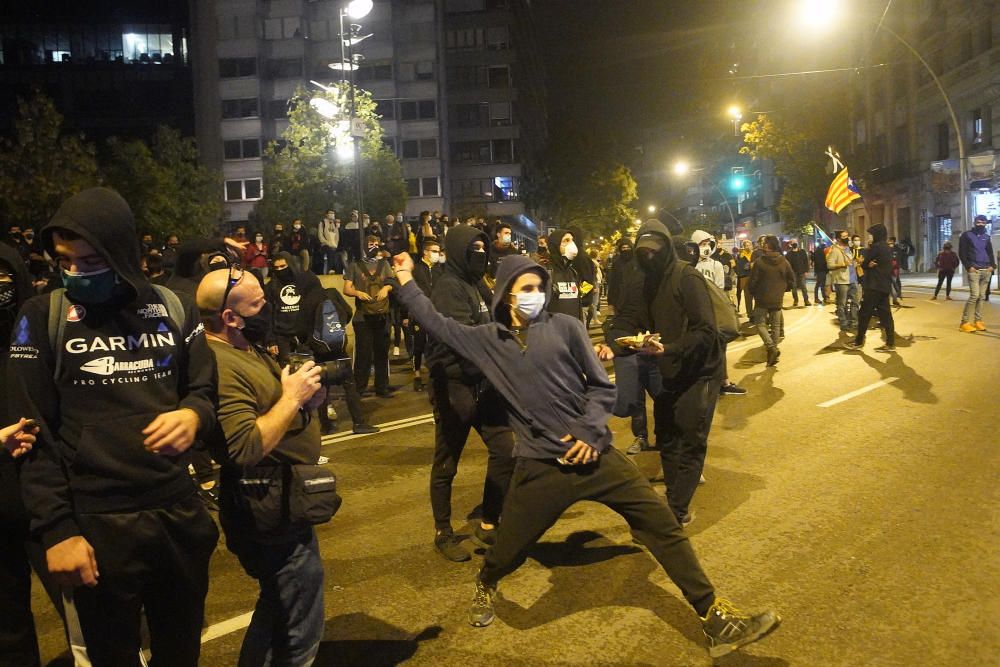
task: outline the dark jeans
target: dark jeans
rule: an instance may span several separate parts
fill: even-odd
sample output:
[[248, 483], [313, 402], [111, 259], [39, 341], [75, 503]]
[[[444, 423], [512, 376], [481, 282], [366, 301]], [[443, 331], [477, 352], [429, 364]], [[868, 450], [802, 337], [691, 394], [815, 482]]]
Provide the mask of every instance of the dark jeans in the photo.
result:
[[[487, 551], [479, 579], [491, 586], [523, 564], [530, 549], [570, 506], [581, 500], [600, 502], [625, 518], [636, 538], [648, 549], [699, 615], [704, 615], [714, 600], [714, 589], [703, 571], [690, 543], [664, 499], [655, 492], [639, 469], [614, 447], [610, 447], [595, 463], [579, 466], [562, 466], [553, 460], [517, 459], [495, 546]], [[713, 391], [718, 394], [717, 383]]]
[[655, 434], [660, 453], [669, 506], [680, 522], [688, 517], [688, 507], [699, 483], [707, 450], [707, 441], [720, 391], [721, 377], [710, 378], [700, 378], [692, 383], [681, 386], [671, 386], [670, 382], [665, 380], [663, 390], [654, 400]]
[[816, 281], [814, 288], [814, 300], [817, 302], [825, 302], [827, 299], [826, 284], [828, 272], [824, 271], [818, 271], [815, 273]]
[[794, 286], [792, 290], [793, 301], [793, 305], [797, 305], [799, 292], [801, 292], [804, 304], [809, 305], [808, 291], [806, 285], [805, 278], [805, 274], [795, 273]]
[[946, 296], [950, 297], [952, 282], [954, 275], [954, 271], [939, 271], [937, 285], [935, 289], [934, 296], [937, 297], [941, 289], [942, 284], [946, 282]]
[[259, 581], [260, 593], [242, 644], [238, 665], [242, 667], [261, 667], [265, 665], [283, 665], [292, 666], [311, 665], [316, 656], [323, 635], [325, 622], [323, 597], [324, 572], [315, 531], [309, 528], [292, 541], [280, 544], [248, 543], [235, 548], [240, 562], [248, 574]]
[[422, 366], [423, 356], [426, 350], [427, 342], [427, 336], [425, 331], [411, 319], [409, 325], [411, 333], [410, 337], [413, 342], [412, 352], [413, 366], [415, 372], [419, 372]]
[[736, 295], [737, 303], [737, 309], [739, 309], [741, 297], [745, 295], [746, 306], [745, 311], [748, 315], [752, 312], [753, 306], [753, 298], [748, 289], [749, 280], [749, 276], [742, 276], [737, 279]]
[[100, 574], [98, 586], [91, 588], [83, 586], [74, 589], [73, 598], [89, 657], [95, 666], [137, 666], [140, 647], [140, 612], [144, 610], [149, 629], [153, 665], [174, 667], [197, 666], [200, 652], [205, 597], [208, 589], [208, 562], [218, 540], [218, 530], [199, 498], [193, 495], [169, 508], [110, 514], [81, 514], [76, 517], [82, 534], [93, 547]]
[[766, 348], [770, 349], [778, 345], [778, 339], [783, 338], [783, 311], [781, 308], [773, 309], [765, 308], [761, 306], [757, 306], [753, 313], [753, 319], [759, 335], [765, 345]]
[[365, 315], [364, 319], [359, 321], [356, 316], [353, 322], [356, 336], [354, 370], [356, 389], [360, 392], [367, 390], [372, 364], [375, 370], [375, 391], [380, 392], [388, 391], [389, 381], [389, 343], [388, 318], [384, 315]]
[[359, 229], [346, 229], [342, 228], [340, 234], [340, 243], [339, 248], [342, 252], [346, 252], [349, 261], [356, 261], [360, 259], [360, 249], [361, 233]]
[[869, 322], [873, 314], [877, 312], [881, 326], [885, 331], [887, 345], [894, 346], [894, 321], [889, 304], [890, 294], [871, 290], [864, 290], [858, 316], [858, 327], [855, 339], [856, 344], [860, 344], [864, 342]]
[[631, 417], [631, 429], [634, 437], [649, 438], [646, 404], [646, 393], [655, 398], [662, 389], [662, 379], [655, 361], [651, 358], [635, 355], [615, 356], [614, 361], [617, 393], [616, 402], [611, 413], [619, 417]]
[[17, 521], [0, 521], [0, 667], [32, 667], [39, 664], [40, 660], [34, 622], [31, 607], [31, 574], [26, 547], [28, 536], [27, 518]]
[[512, 456], [514, 438], [502, 399], [491, 387], [481, 392], [478, 386], [472, 386], [442, 378], [434, 378], [431, 394], [435, 423], [435, 448], [430, 480], [430, 496], [436, 531], [451, 531], [451, 492], [459, 461], [471, 429], [475, 429], [485, 444], [489, 453], [483, 492], [482, 509], [483, 521], [492, 524], [498, 523], [514, 464]]

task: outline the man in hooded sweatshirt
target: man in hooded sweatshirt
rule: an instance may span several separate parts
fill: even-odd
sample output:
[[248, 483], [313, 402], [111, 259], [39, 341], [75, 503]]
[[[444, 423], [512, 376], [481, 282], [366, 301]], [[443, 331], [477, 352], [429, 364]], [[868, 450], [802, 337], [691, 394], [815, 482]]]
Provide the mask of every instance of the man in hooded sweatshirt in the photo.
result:
[[[435, 525], [435, 549], [452, 563], [470, 560], [469, 552], [462, 547], [451, 526], [451, 493], [460, 458], [471, 429], [476, 428], [489, 453], [483, 491], [481, 520], [474, 530], [473, 540], [485, 547], [493, 544], [507, 487], [513, 470], [513, 434], [501, 400], [479, 369], [441, 340], [429, 334], [427, 344], [427, 359], [431, 384], [430, 398], [435, 416], [435, 449], [430, 482], [430, 496]], [[490, 312], [483, 297], [482, 284], [488, 261], [487, 249], [488, 237], [475, 227], [462, 225], [452, 230], [445, 239], [446, 261], [444, 270], [434, 283], [430, 297], [438, 312], [456, 322], [468, 326], [482, 326], [491, 322]]]
[[[625, 517], [636, 537], [650, 550], [701, 618], [711, 656], [717, 657], [760, 638], [777, 626], [781, 619], [771, 610], [757, 615], [745, 614], [715, 594], [691, 546], [666, 503], [653, 490], [640, 470], [612, 446], [608, 417], [616, 394], [580, 320], [563, 314], [546, 312], [545, 303], [557, 293], [548, 287], [549, 274], [528, 257], [510, 256], [500, 267], [492, 303], [493, 323], [471, 327], [441, 316], [412, 280], [412, 259], [404, 253], [395, 257], [401, 300], [434, 337], [447, 343], [462, 357], [475, 363], [503, 396], [517, 434], [516, 464], [495, 546], [488, 550], [476, 582], [476, 590], [469, 612], [470, 625], [483, 627], [495, 620], [494, 601], [499, 580], [521, 566], [535, 543], [573, 503], [583, 500], [598, 501]], [[530, 397], [525, 396], [525, 387], [531, 387]]]
[[881, 326], [885, 332], [885, 344], [874, 349], [879, 352], [895, 352], [894, 320], [888, 303], [893, 287], [892, 251], [887, 243], [887, 228], [882, 224], [877, 224], [867, 229], [874, 241], [864, 254], [863, 267], [865, 279], [863, 285], [861, 305], [859, 309], [857, 333], [854, 340], [845, 343], [845, 347], [852, 350], [861, 349], [864, 345], [868, 324], [873, 314], [877, 313]]
[[66, 293], [33, 297], [24, 304], [14, 328], [9, 378], [16, 412], [38, 420], [42, 431], [22, 467], [22, 493], [34, 533], [46, 550], [47, 568], [76, 611], [89, 658], [94, 665], [136, 664], [140, 643], [140, 610], [146, 611], [154, 663], [192, 667], [198, 662], [210, 557], [219, 535], [186, 470], [176, 458], [216, 421], [215, 366], [197, 310], [163, 288], [155, 289], [142, 274], [134, 218], [126, 202], [113, 190], [92, 187], [66, 200], [41, 233], [44, 247], [59, 265]]
[[959, 257], [964, 267], [966, 280], [969, 287], [969, 296], [962, 314], [960, 330], [966, 332], [985, 331], [986, 327], [983, 321], [981, 309], [983, 300], [988, 300], [988, 294], [991, 277], [997, 266], [990, 237], [986, 230], [987, 220], [986, 215], [976, 215], [973, 228], [963, 233], [959, 241]]
[[549, 268], [553, 293], [548, 305], [549, 312], [565, 314], [583, 321], [582, 301], [583, 297], [582, 290], [583, 278], [580, 274], [575, 261], [580, 252], [573, 233], [567, 230], [557, 229], [550, 233], [547, 240], [550, 256]]
[[754, 323], [765, 346], [767, 355], [767, 366], [775, 366], [780, 355], [779, 345], [783, 330], [783, 300], [785, 292], [794, 288], [796, 279], [793, 269], [786, 258], [780, 253], [780, 241], [774, 236], [769, 235], [764, 237], [764, 252], [751, 268], [749, 291], [753, 296], [755, 307], [753, 315]]

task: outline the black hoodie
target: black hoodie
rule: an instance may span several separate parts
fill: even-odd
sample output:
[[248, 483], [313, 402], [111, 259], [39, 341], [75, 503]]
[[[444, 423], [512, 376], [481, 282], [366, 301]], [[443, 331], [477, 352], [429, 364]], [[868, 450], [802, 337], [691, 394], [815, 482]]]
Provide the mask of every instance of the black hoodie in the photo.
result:
[[[469, 266], [470, 247], [477, 240], [483, 241], [484, 249], [489, 241], [484, 232], [467, 225], [459, 225], [452, 229], [445, 238], [446, 261], [443, 273], [434, 284], [431, 299], [438, 312], [464, 325], [482, 325], [491, 321], [490, 313], [482, 292], [482, 277], [473, 273]], [[475, 366], [457, 355], [448, 346], [430, 336], [428, 340], [427, 353], [428, 366], [432, 377], [456, 380], [466, 384], [475, 384], [481, 381], [483, 376]]]
[[[550, 250], [550, 260], [549, 267], [551, 278], [550, 282], [552, 294], [549, 296], [548, 307], [549, 312], [565, 314], [583, 321], [581, 283], [583, 279], [578, 271], [576, 260], [579, 256], [572, 261], [563, 256], [560, 249], [562, 238], [568, 233], [573, 233], [568, 230], [556, 229], [549, 234], [548, 241], [548, 246]], [[579, 242], [574, 235], [574, 241], [579, 247]]]
[[302, 340], [308, 337], [313, 328], [316, 309], [325, 297], [325, 293], [317, 276], [311, 272], [297, 268], [298, 261], [292, 258], [291, 254], [285, 251], [278, 253], [276, 259], [284, 259], [287, 263], [288, 278], [281, 276], [278, 271], [272, 271], [271, 280], [265, 288], [267, 302], [271, 304], [272, 322], [273, 333], [282, 336], [297, 336]]
[[887, 294], [891, 293], [892, 277], [892, 252], [887, 243], [887, 228], [882, 224], [877, 224], [867, 229], [873, 239], [873, 244], [866, 250], [863, 261], [864, 275], [863, 290]]
[[693, 267], [678, 260], [670, 233], [660, 221], [649, 220], [640, 227], [636, 236], [637, 246], [643, 235], [650, 234], [659, 238], [665, 246], [660, 252], [661, 271], [645, 273], [644, 290], [647, 300], [652, 331], [661, 334], [665, 354], [656, 358], [661, 374], [672, 390], [702, 378], [714, 377], [722, 373], [722, 349], [710, 296], [705, 278]]
[[80, 533], [76, 520], [77, 513], [129, 512], [170, 506], [196, 492], [186, 468], [171, 458], [145, 451], [142, 430], [160, 413], [186, 407], [198, 414], [200, 434], [214, 427], [217, 409], [215, 367], [196, 308], [187, 306], [182, 327], [178, 329], [165, 304], [140, 270], [139, 251], [133, 216], [126, 202], [113, 190], [92, 187], [66, 200], [41, 233], [46, 250], [53, 255], [52, 228], [63, 228], [76, 233], [102, 255], [121, 281], [112, 300], [102, 304], [75, 304], [69, 295], [63, 341], [61, 373], [54, 379], [55, 358], [48, 336], [49, 295], [36, 296], [25, 302], [13, 331], [9, 378], [15, 412], [39, 420], [42, 432], [22, 468], [23, 496], [35, 530], [46, 548]]
[[543, 311], [526, 329], [524, 348], [506, 325], [509, 320], [509, 306], [506, 298], [515, 279], [530, 270], [542, 277], [544, 290], [548, 275], [544, 268], [526, 257], [514, 255], [504, 260], [499, 269], [491, 307], [496, 321], [480, 326], [465, 326], [436, 312], [430, 301], [425, 298], [414, 280], [400, 288], [399, 297], [411, 314], [431, 335], [447, 344], [458, 354], [474, 363], [506, 401], [512, 427], [516, 432], [514, 456], [549, 460], [564, 456], [573, 443], [561, 441], [567, 433], [603, 452], [612, 444], [612, 436], [607, 424], [617, 392], [593, 350], [587, 330], [579, 319]]

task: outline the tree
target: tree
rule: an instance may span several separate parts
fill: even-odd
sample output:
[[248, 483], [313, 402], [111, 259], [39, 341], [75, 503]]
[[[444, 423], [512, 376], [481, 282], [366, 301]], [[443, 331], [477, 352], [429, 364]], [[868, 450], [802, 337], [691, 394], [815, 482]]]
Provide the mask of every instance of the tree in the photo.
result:
[[86, 142], [82, 135], [67, 135], [62, 132], [63, 117], [56, 109], [51, 99], [36, 91], [30, 98], [18, 98], [18, 116], [15, 122], [15, 133], [12, 139], [0, 139], [0, 215], [7, 224], [36, 227], [44, 225], [66, 199], [81, 190], [99, 184], [98, 168], [93, 145]]
[[139, 233], [149, 233], [158, 238], [164, 238], [170, 234], [178, 234], [182, 239], [207, 236], [222, 218], [220, 195], [222, 186], [220, 175], [199, 164], [197, 149], [193, 139], [182, 137], [177, 130], [162, 126], [157, 130], [150, 144], [137, 140], [125, 141], [115, 138], [108, 140], [109, 158], [104, 170], [105, 182], [120, 193], [132, 207]]
[[844, 116], [838, 107], [825, 101], [797, 108], [794, 114], [776, 114], [761, 115], [755, 120], [742, 126], [745, 144], [740, 151], [756, 160], [767, 159], [773, 161], [775, 174], [782, 186], [781, 197], [776, 210], [788, 231], [802, 231], [810, 222], [823, 217], [824, 201], [832, 176], [827, 171], [828, 159], [823, 155], [829, 146], [843, 145], [847, 126], [842, 123]]
[[[350, 84], [341, 84], [324, 91], [312, 92], [299, 87], [289, 102], [289, 124], [280, 142], [271, 142], [264, 151], [264, 193], [255, 210], [255, 218], [270, 223], [298, 218], [317, 219], [330, 207], [343, 212], [357, 207], [355, 170], [353, 162], [353, 144], [350, 134]], [[365, 208], [377, 216], [401, 210], [407, 197], [399, 161], [381, 140], [383, 133], [371, 94], [355, 87], [355, 116], [363, 122], [365, 132], [360, 142], [361, 163], [360, 168]], [[324, 100], [334, 117], [325, 118], [310, 103], [313, 99]]]
[[579, 128], [569, 128], [553, 134], [544, 163], [544, 175], [531, 196], [550, 212], [556, 227], [578, 226], [591, 235], [611, 236], [614, 232], [626, 229], [636, 218], [638, 212], [630, 205], [638, 198], [638, 186], [630, 170], [615, 156], [612, 148], [599, 142], [593, 135]]

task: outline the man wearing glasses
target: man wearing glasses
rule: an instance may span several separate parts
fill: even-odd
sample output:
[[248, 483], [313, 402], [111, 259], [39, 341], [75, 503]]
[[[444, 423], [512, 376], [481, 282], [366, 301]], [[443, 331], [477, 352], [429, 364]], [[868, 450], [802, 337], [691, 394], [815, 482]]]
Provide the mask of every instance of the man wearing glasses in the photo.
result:
[[324, 404], [326, 391], [320, 385], [320, 369], [310, 360], [294, 373], [287, 367], [282, 369], [258, 347], [270, 321], [269, 305], [257, 277], [236, 266], [207, 273], [197, 290], [197, 303], [205, 324], [207, 340], [218, 365], [219, 434], [212, 439], [214, 458], [222, 464], [220, 515], [228, 549], [235, 554], [247, 573], [259, 581], [261, 591], [241, 649], [239, 665], [310, 665], [316, 656], [324, 627], [323, 584], [325, 575], [313, 526], [288, 525], [287, 519], [267, 529], [264, 504], [255, 486], [290, 464], [315, 464], [320, 454], [321, 435], [314, 409]]
[[198, 663], [209, 559], [219, 536], [185, 467], [176, 458], [216, 422], [215, 366], [194, 306], [185, 307], [172, 291], [151, 285], [140, 269], [139, 244], [130, 207], [114, 190], [92, 187], [66, 200], [41, 233], [43, 246], [58, 263], [65, 292], [35, 296], [25, 303], [15, 321], [11, 341], [8, 383], [15, 412], [37, 421], [41, 428], [34, 449], [25, 456], [20, 481], [33, 532], [43, 543], [51, 579], [62, 587], [73, 649], [85, 650], [94, 665], [135, 664], [140, 647], [140, 609], [146, 611], [154, 663], [193, 667]]

